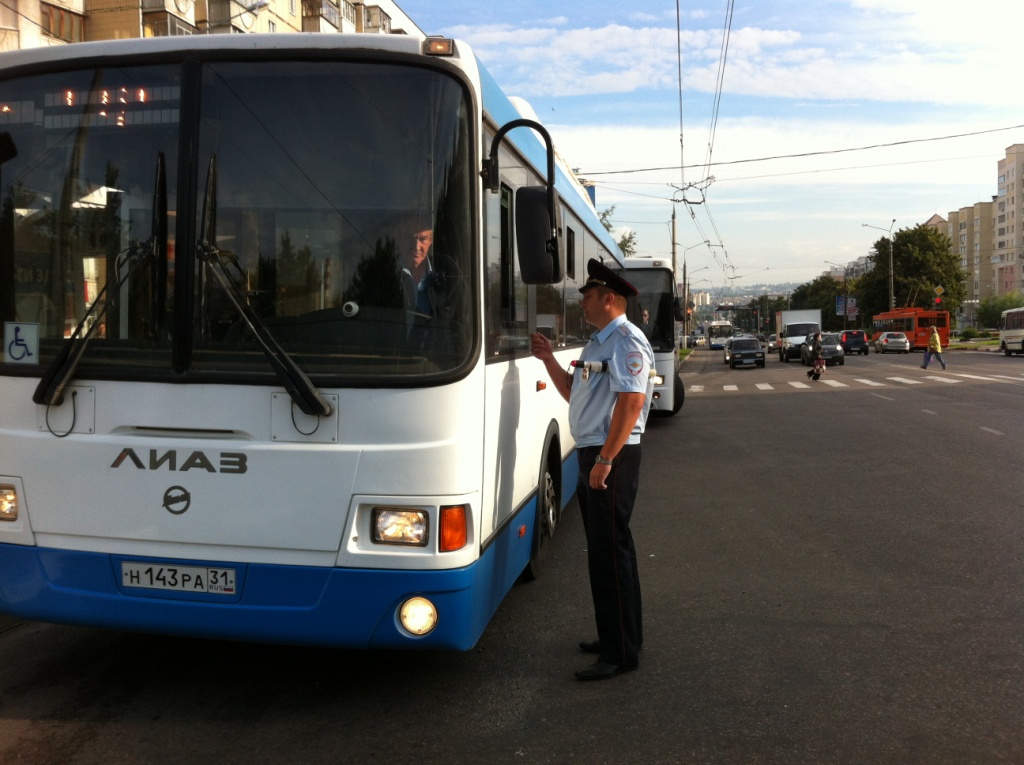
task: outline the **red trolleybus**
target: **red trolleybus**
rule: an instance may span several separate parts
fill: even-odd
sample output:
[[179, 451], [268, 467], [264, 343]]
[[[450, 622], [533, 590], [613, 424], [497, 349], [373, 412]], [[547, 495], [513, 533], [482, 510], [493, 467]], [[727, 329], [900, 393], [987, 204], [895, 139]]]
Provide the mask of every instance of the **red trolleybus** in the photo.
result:
[[909, 308], [904, 307], [890, 310], [876, 315], [872, 317], [873, 328], [872, 341], [876, 340], [884, 332], [895, 331], [904, 333], [910, 341], [912, 350], [927, 348], [932, 326], [937, 327], [943, 347], [947, 347], [949, 340], [949, 313], [945, 311], [930, 310], [913, 307]]

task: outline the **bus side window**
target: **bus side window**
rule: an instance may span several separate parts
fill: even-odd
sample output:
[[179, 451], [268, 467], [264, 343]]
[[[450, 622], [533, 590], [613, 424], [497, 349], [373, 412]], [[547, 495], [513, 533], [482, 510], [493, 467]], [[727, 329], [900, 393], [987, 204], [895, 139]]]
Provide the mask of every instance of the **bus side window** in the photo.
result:
[[[525, 329], [525, 314], [519, 321], [516, 296], [516, 265], [512, 238], [514, 229], [512, 191], [507, 185], [502, 184], [497, 199], [492, 198], [488, 208], [486, 259], [486, 352], [488, 357], [516, 352], [516, 344], [524, 344], [528, 349], [528, 339]], [[522, 322], [523, 332], [517, 332], [517, 328]]]

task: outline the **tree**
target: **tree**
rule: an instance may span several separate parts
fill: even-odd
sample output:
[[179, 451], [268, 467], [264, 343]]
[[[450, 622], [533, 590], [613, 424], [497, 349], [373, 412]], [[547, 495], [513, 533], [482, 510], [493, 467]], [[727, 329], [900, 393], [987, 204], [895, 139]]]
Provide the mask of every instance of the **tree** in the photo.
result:
[[1018, 291], [1000, 296], [994, 296], [981, 300], [975, 312], [976, 321], [981, 327], [994, 328], [999, 326], [1002, 312], [1006, 310], [1024, 305], [1024, 297]]
[[795, 309], [819, 309], [822, 314], [822, 328], [839, 328], [836, 310], [836, 297], [844, 294], [843, 284], [830, 275], [826, 274], [819, 277], [810, 283], [802, 284], [794, 290], [790, 297], [790, 308]]
[[[636, 233], [630, 229], [625, 229], [617, 243], [619, 247], [627, 258], [635, 255], [637, 247], [636, 237]], [[614, 234], [614, 225], [611, 221], [611, 216], [614, 214], [615, 208], [614, 204], [612, 206], [600, 212], [599, 217], [600, 221], [608, 232]]]
[[777, 312], [786, 309], [788, 302], [786, 297], [759, 295], [750, 303], [749, 308], [753, 313], [753, 325], [755, 330], [770, 334], [778, 331], [775, 325], [775, 316]]
[[[954, 315], [966, 297], [966, 275], [960, 267], [959, 255], [953, 251], [950, 237], [932, 227], [920, 224], [912, 229], [902, 229], [894, 234], [892, 242], [893, 295], [896, 306], [905, 307], [935, 308], [936, 287], [944, 288], [939, 307]], [[872, 258], [875, 266], [858, 279], [856, 295], [863, 320], [889, 309], [889, 271], [890, 243], [888, 237], [882, 237], [875, 243]]]
[[626, 257], [633, 257], [636, 253], [636, 234], [634, 231], [627, 229], [619, 239], [618, 244], [620, 248]]

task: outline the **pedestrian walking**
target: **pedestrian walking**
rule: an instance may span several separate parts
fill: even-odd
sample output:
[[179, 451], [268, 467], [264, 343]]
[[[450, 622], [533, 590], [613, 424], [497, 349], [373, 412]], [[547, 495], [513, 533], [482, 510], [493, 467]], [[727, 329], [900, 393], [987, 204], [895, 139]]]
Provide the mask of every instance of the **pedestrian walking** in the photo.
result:
[[808, 378], [814, 381], [819, 381], [821, 376], [824, 372], [826, 366], [822, 350], [823, 346], [822, 342], [821, 333], [816, 332], [813, 339], [811, 354], [812, 369], [807, 372]]
[[942, 349], [940, 336], [937, 327], [931, 326], [931, 333], [921, 369], [926, 369], [933, 358], [937, 359], [940, 363], [944, 371], [947, 367], [941, 353]]
[[531, 334], [531, 353], [543, 362], [556, 389], [568, 401], [570, 432], [576, 442], [579, 477], [576, 490], [586, 536], [589, 573], [598, 639], [581, 641], [580, 650], [599, 655], [594, 663], [576, 672], [577, 680], [606, 680], [638, 668], [638, 653], [643, 640], [641, 598], [635, 547], [629, 524], [639, 484], [641, 444], [653, 392], [650, 374], [654, 361], [651, 346], [641, 330], [626, 319], [626, 297], [638, 295], [635, 287], [597, 260], [591, 259], [580, 302], [585, 320], [597, 329], [570, 371], [563, 370], [554, 355], [550, 340], [541, 333]]

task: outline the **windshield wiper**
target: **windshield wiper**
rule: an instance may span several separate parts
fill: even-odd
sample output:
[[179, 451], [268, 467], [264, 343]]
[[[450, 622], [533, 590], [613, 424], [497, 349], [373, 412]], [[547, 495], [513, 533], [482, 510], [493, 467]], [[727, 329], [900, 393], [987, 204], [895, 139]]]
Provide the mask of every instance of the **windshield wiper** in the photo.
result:
[[216, 155], [211, 155], [200, 225], [200, 239], [197, 243], [197, 258], [204, 265], [233, 305], [259, 343], [271, 366], [289, 395], [302, 412], [308, 415], [330, 416], [333, 410], [307, 376], [274, 338], [267, 327], [249, 305], [247, 300], [239, 294], [226, 270], [221, 251], [215, 246], [216, 180]]
[[[63, 392], [73, 377], [86, 348], [97, 327], [104, 323], [108, 307], [117, 302], [121, 287], [144, 265], [157, 265], [153, 289], [158, 292], [162, 291], [166, 282], [167, 218], [165, 170], [164, 153], [158, 151], [152, 208], [153, 229], [150, 238], [142, 243], [134, 243], [116, 256], [114, 268], [116, 276], [115, 281], [105, 283], [70, 336], [64, 343], [40, 380], [33, 394], [33, 403], [49, 406], [63, 404]], [[112, 283], [114, 288], [114, 295], [108, 302], [105, 298]], [[161, 299], [153, 311], [161, 311], [166, 303]], [[154, 331], [159, 326], [154, 315]], [[162, 313], [158, 320], [162, 325]]]

